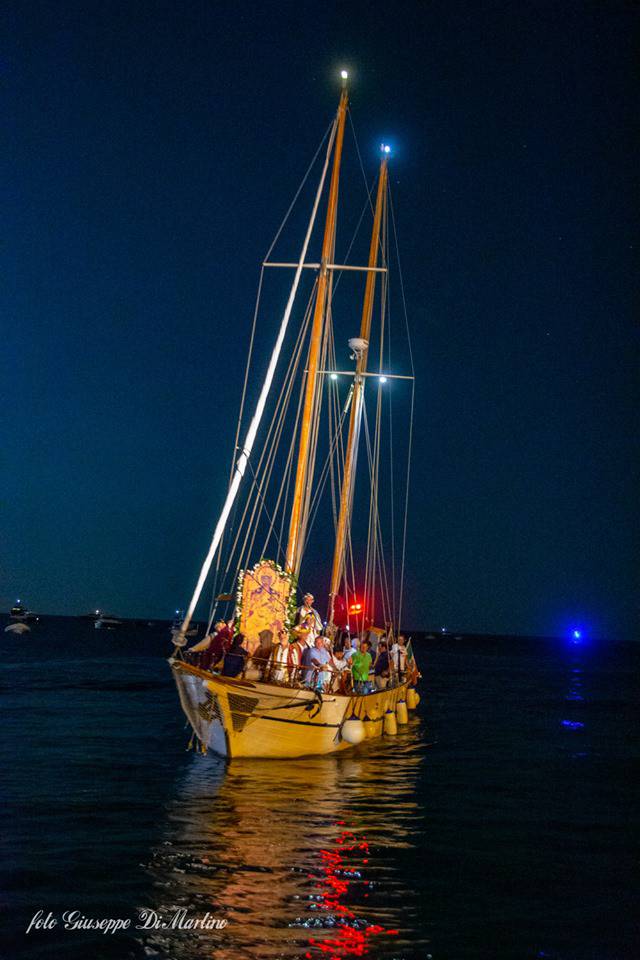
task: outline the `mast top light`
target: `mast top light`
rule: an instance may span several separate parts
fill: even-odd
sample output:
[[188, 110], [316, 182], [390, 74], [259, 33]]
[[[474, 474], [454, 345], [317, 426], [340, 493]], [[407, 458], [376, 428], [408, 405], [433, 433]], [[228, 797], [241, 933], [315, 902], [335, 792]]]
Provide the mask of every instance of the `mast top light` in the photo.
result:
[[386, 155], [390, 154], [391, 150], [391, 149], [390, 145], [382, 143], [381, 142], [380, 148], [382, 153]]
[[347, 80], [349, 75], [347, 70], [343, 69], [340, 74], [342, 80]]

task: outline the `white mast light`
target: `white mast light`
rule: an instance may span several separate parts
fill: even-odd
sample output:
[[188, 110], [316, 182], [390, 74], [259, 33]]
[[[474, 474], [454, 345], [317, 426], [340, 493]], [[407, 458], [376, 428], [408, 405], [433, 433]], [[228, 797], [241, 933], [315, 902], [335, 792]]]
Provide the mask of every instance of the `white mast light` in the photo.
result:
[[336, 380], [338, 379], [338, 374], [336, 373], [331, 373], [330, 375], [330, 379], [335, 381]]
[[340, 74], [342, 79], [345, 80], [349, 79], [348, 78], [348, 71], [343, 69]]
[[379, 378], [379, 382], [382, 384], [386, 383], [387, 381], [387, 377], [385, 376], [380, 376]]

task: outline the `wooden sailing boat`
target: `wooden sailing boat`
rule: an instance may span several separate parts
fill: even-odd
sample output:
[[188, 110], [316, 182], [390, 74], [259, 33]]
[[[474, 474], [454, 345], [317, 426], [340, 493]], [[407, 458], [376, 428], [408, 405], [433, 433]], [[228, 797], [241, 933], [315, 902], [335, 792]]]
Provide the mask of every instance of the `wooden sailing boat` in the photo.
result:
[[[378, 504], [381, 421], [381, 384], [394, 375], [383, 374], [388, 222], [388, 147], [382, 146], [367, 266], [358, 267], [335, 263], [339, 183], [348, 106], [347, 73], [342, 71], [343, 86], [337, 112], [327, 134], [323, 166], [300, 256], [295, 263], [264, 262], [263, 268], [293, 269], [293, 283], [255, 411], [241, 447], [239, 420], [236, 447], [240, 454], [233, 464], [227, 496], [185, 618], [174, 634], [174, 653], [170, 661], [183, 708], [201, 748], [228, 757], [291, 758], [342, 751], [372, 737], [394, 734], [418, 701], [415, 684], [418, 674], [410, 648], [404, 673], [391, 668], [387, 687], [371, 691], [317, 682], [330, 673], [301, 671], [286, 649], [294, 637], [298, 585], [305, 546], [317, 510], [319, 486], [332, 479], [335, 545], [332, 558], [326, 633], [332, 644], [345, 624], [344, 609], [362, 612], [356, 626], [369, 628], [376, 609], [376, 583], [385, 578]], [[234, 603], [233, 628], [244, 636], [250, 657], [241, 675], [233, 676], [186, 661], [182, 653], [191, 620], [215, 560], [217, 585], [219, 570], [229, 573]], [[337, 380], [332, 315], [333, 292], [343, 271], [363, 271], [365, 284], [359, 336], [349, 340], [356, 369], [339, 374], [350, 382], [346, 402], [339, 403], [337, 394], [326, 399], [331, 428], [326, 463], [314, 487], [324, 383]], [[356, 589], [351, 535], [356, 469], [364, 419], [371, 486], [364, 603], [353, 603]], [[305, 270], [315, 271], [315, 282], [260, 457], [251, 459], [282, 351], [301, 279]], [[331, 171], [320, 262], [308, 263], [306, 258], [329, 167]], [[377, 279], [381, 278], [381, 329], [378, 373], [367, 371]], [[387, 638], [396, 636], [402, 611], [390, 603], [388, 584], [380, 591]], [[270, 514], [266, 509], [266, 492], [273, 476], [277, 447], [285, 450], [280, 491]], [[365, 389], [369, 376], [378, 384], [376, 427], [371, 441], [366, 420]], [[233, 516], [248, 465], [253, 480], [239, 521], [231, 531]], [[295, 423], [287, 442], [286, 411], [299, 379], [301, 386]], [[271, 560], [266, 546], [273, 541], [277, 514], [281, 516], [280, 560]], [[256, 554], [254, 545], [263, 510], [270, 522], [264, 549]], [[265, 642], [277, 641], [268, 664], [258, 658]], [[218, 608], [212, 597], [209, 630]], [[221, 561], [226, 536], [227, 565]], [[364, 610], [369, 611], [369, 623], [365, 625]], [[412, 382], [413, 376], [395, 377]]]

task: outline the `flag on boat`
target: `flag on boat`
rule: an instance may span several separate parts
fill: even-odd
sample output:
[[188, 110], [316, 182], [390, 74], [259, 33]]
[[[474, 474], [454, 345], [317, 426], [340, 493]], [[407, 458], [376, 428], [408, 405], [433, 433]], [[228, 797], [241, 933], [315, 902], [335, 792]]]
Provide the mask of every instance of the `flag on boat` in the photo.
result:
[[415, 684], [419, 678], [420, 675], [415, 658], [411, 641], [410, 639], [406, 644], [406, 678], [409, 684]]

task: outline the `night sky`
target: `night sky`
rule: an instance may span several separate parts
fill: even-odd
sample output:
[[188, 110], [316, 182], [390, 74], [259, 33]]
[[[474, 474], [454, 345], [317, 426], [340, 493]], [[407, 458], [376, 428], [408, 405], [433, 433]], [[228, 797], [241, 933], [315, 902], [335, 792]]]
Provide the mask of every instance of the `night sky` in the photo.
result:
[[4, 140], [2, 165], [4, 377], [1, 605], [20, 597], [41, 613], [80, 613], [99, 605], [121, 615], [169, 617], [190, 595], [224, 492], [260, 262], [337, 104], [340, 66], [351, 69], [351, 108], [368, 177], [374, 177], [380, 139], [393, 142], [392, 181], [418, 378], [406, 626], [553, 635], [579, 624], [594, 636], [636, 636], [637, 330], [633, 317], [635, 98], [633, 64], [634, 4], [617, 2], [246, 3], [194, 3], [20, 3], [4, 8], [0, 54]]

